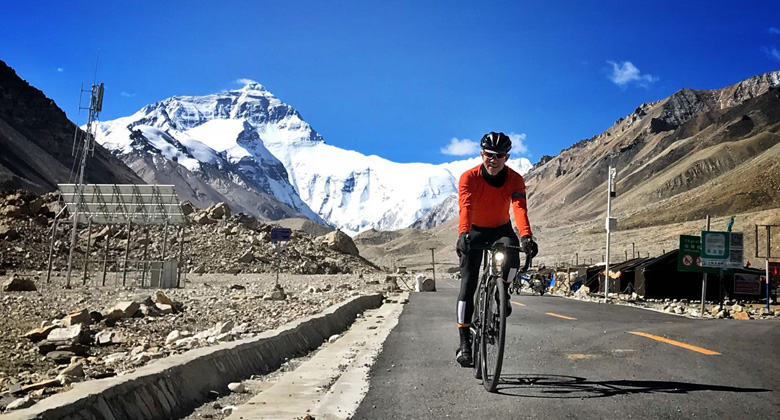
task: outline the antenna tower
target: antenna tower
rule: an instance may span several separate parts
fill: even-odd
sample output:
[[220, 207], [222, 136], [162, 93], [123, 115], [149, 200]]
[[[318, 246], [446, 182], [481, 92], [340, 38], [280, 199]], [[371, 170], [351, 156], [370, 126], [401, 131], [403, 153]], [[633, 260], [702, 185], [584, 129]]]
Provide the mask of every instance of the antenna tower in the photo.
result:
[[71, 235], [71, 243], [68, 260], [68, 268], [66, 288], [70, 288], [73, 254], [77, 239], [77, 227], [79, 220], [79, 212], [83, 195], [83, 188], [86, 169], [87, 157], [90, 153], [94, 157], [96, 123], [102, 108], [104, 88], [104, 83], [97, 84], [95, 81], [90, 90], [84, 90], [82, 86], [81, 93], [90, 92], [90, 104], [88, 108], [83, 108], [79, 103], [79, 110], [84, 109], [88, 109], [88, 119], [86, 127], [82, 133], [77, 125], [74, 137], [73, 152], [75, 157], [74, 162], [80, 159], [76, 181], [76, 206], [74, 206], [73, 223]]

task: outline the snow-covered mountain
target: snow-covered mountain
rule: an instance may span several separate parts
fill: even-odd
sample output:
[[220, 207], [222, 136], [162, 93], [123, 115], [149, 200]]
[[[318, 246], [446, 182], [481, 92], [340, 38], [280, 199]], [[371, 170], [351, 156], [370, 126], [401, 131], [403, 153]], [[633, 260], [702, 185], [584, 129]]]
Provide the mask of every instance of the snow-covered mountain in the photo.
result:
[[[374, 155], [368, 156], [326, 144], [320, 135], [304, 121], [296, 110], [281, 101], [258, 83], [252, 82], [237, 90], [204, 96], [173, 97], [145, 107], [131, 116], [101, 123], [98, 129], [97, 141], [118, 155], [138, 172], [133, 162], [144, 161], [142, 178], [160, 177], [159, 171], [170, 173], [173, 167], [183, 174], [177, 180], [195, 185], [206, 184], [224, 195], [229, 203], [234, 204], [252, 214], [263, 213], [257, 208], [252, 208], [253, 198], [241, 197], [241, 187], [271, 196], [290, 208], [316, 221], [324, 221], [352, 234], [368, 229], [391, 230], [408, 227], [429, 210], [457, 192], [457, 180], [462, 172], [478, 164], [479, 157], [437, 165], [422, 163], [397, 163]], [[510, 160], [510, 165], [524, 174], [532, 166], [526, 158]], [[201, 202], [211, 198], [202, 192]], [[228, 176], [220, 178], [220, 172]]]

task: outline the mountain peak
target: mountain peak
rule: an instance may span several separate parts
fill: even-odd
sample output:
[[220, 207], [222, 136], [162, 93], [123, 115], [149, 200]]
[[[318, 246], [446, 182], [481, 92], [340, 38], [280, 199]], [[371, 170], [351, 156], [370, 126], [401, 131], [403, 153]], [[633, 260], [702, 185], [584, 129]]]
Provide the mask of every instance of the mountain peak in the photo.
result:
[[240, 79], [238, 83], [242, 83], [245, 85], [239, 90], [245, 92], [252, 91], [267, 92], [267, 89], [260, 83], [250, 79]]

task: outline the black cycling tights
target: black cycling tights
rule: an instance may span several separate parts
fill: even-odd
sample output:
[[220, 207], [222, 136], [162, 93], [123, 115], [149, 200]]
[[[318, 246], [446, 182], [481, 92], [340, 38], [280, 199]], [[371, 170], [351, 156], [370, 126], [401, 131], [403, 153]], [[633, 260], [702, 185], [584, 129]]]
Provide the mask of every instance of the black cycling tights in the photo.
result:
[[[484, 250], [471, 249], [460, 257], [461, 285], [456, 310], [458, 325], [463, 326], [470, 324], [474, 308], [474, 301], [473, 297], [477, 286], [480, 266]], [[484, 246], [491, 245], [496, 242], [512, 246], [519, 246], [519, 241], [510, 223], [494, 228], [486, 228], [473, 226], [469, 234], [470, 240], [468, 245]], [[519, 268], [519, 249], [506, 249], [506, 262], [503, 268], [502, 278], [506, 279], [510, 268]]]

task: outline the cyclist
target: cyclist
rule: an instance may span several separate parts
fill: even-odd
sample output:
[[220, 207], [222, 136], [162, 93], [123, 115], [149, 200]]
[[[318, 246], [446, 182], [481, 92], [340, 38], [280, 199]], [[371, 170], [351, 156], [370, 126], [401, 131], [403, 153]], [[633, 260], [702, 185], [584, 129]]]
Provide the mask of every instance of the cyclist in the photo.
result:
[[[482, 163], [462, 174], [459, 180], [459, 234], [456, 246], [456, 250], [460, 260], [461, 284], [456, 310], [460, 344], [456, 352], [456, 360], [463, 367], [472, 366], [472, 357], [470, 325], [474, 308], [474, 295], [478, 282], [478, 277], [483, 251], [479, 249], [470, 249], [470, 245], [484, 246], [499, 242], [505, 245], [516, 246], [520, 245], [523, 251], [535, 255], [539, 250], [533, 239], [527, 214], [526, 191], [523, 177], [505, 165], [512, 145], [510, 138], [503, 133], [490, 132], [482, 137], [480, 144]], [[518, 249], [509, 248], [506, 252], [506, 258], [502, 275], [505, 286], [509, 284], [516, 273], [520, 262]], [[521, 238], [520, 242], [511, 225], [509, 212], [510, 206]], [[507, 316], [511, 311], [511, 304], [507, 309]]]

